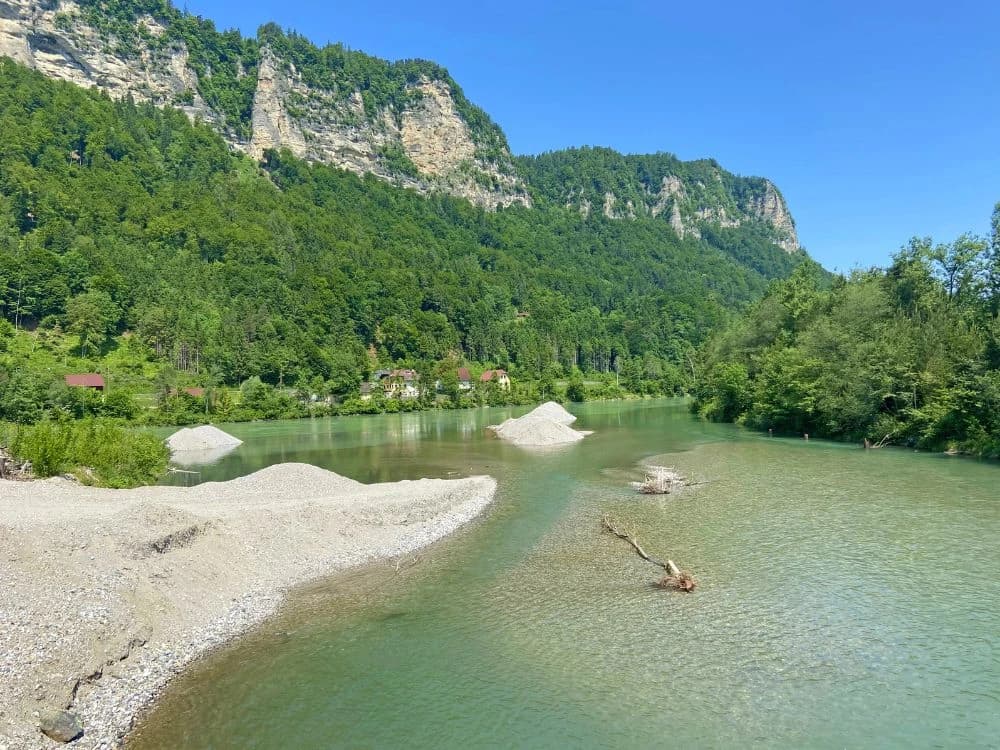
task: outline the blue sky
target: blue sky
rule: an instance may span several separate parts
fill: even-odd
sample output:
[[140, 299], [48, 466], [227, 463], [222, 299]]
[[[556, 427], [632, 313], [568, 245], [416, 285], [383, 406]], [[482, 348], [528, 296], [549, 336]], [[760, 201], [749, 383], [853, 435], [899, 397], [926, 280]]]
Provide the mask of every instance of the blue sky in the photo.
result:
[[713, 157], [732, 172], [770, 177], [786, 195], [806, 249], [826, 267], [842, 270], [882, 263], [912, 235], [928, 235], [945, 242], [966, 231], [986, 234], [993, 205], [1000, 200], [1000, 3], [988, 1], [912, 2], [684, 2], [551, 3], [514, 1], [477, 6], [469, 2], [279, 3], [250, 0], [188, 0], [187, 10], [252, 35], [267, 20], [297, 30], [320, 44], [334, 41], [390, 59], [422, 57], [446, 66], [470, 98], [502, 125], [515, 153], [533, 153], [576, 145], [604, 145], [635, 154], [669, 150], [684, 159]]

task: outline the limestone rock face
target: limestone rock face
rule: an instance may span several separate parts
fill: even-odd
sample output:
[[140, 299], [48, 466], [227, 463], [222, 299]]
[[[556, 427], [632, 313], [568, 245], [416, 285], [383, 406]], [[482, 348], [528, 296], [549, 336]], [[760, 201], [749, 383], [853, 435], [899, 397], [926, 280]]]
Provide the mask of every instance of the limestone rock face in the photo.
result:
[[165, 28], [149, 16], [137, 20], [137, 29], [150, 39], [164, 42], [142, 46], [135, 57], [128, 57], [94, 29], [80, 22], [80, 7], [74, 2], [40, 2], [36, 0], [0, 0], [0, 56], [6, 56], [49, 77], [67, 81], [85, 87], [97, 86], [116, 99], [131, 95], [135, 101], [177, 106], [193, 118], [200, 117], [209, 122], [216, 122], [217, 118], [198, 93], [197, 77], [188, 65], [188, 50], [183, 43], [164, 39]]
[[[628, 161], [631, 157], [616, 155], [615, 174], [610, 174], [605, 184], [613, 179], [616, 189], [595, 190], [593, 183], [571, 178], [559, 187], [560, 192], [553, 196], [568, 208], [577, 208], [583, 217], [588, 217], [593, 206], [600, 206], [604, 217], [614, 220], [630, 220], [642, 215], [662, 217], [679, 237], [701, 238], [703, 228], [707, 225], [723, 228], [736, 228], [749, 224], [764, 224], [774, 243], [790, 254], [800, 249], [794, 221], [782, 196], [773, 183], [761, 178], [745, 178], [727, 173], [713, 161], [681, 162], [668, 154], [651, 157], [668, 163], [679, 173], [662, 175], [657, 183], [652, 181], [646, 165], [632, 173]], [[681, 176], [689, 171], [704, 177]], [[633, 157], [640, 162], [648, 157]]]
[[753, 196], [749, 203], [748, 208], [753, 215], [771, 224], [783, 237], [778, 244], [788, 252], [793, 252], [799, 249], [799, 243], [793, 219], [784, 200], [773, 183], [765, 180], [765, 189], [762, 194]]
[[131, 96], [135, 101], [174, 106], [215, 126], [233, 147], [260, 160], [266, 150], [285, 148], [304, 159], [378, 177], [424, 193], [438, 190], [462, 197], [490, 210], [516, 203], [531, 205], [531, 200], [505, 148], [491, 158], [480, 158], [471, 130], [458, 111], [449, 83], [424, 77], [408, 86], [413, 95], [401, 111], [385, 107], [375, 112], [367, 111], [360, 91], [323, 89], [309, 84], [291, 62], [281, 59], [263, 42], [253, 63], [257, 78], [249, 126], [233, 127], [222, 113], [209, 106], [199, 92], [200, 79], [190, 63], [187, 46], [169, 33], [165, 21], [146, 16], [137, 18], [134, 27], [142, 44], [123, 45], [114, 37], [87, 24], [85, 14], [75, 0], [0, 0], [0, 54], [52, 77], [86, 87], [98, 87], [116, 99]]
[[475, 157], [475, 147], [468, 127], [456, 112], [450, 91], [446, 85], [440, 81], [434, 82], [424, 79], [413, 88], [420, 94], [417, 105], [403, 113], [401, 135], [402, 143], [407, 155], [423, 174], [440, 175], [456, 170], [465, 162], [471, 162]]
[[300, 85], [296, 87], [279, 68], [276, 60], [269, 50], [263, 50], [258, 69], [258, 79], [254, 100], [252, 116], [252, 139], [247, 151], [259, 160], [267, 149], [287, 148], [300, 157], [306, 155], [309, 150], [301, 127], [291, 119], [286, 108], [286, 102], [293, 93], [300, 94], [304, 87]]

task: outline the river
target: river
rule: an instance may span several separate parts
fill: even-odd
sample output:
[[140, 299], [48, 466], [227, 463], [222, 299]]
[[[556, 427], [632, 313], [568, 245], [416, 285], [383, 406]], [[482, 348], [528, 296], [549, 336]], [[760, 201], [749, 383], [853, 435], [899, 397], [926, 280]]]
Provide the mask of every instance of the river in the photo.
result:
[[[202, 661], [174, 682], [128, 743], [130, 750], [259, 748], [674, 747], [842, 748], [847, 747], [998, 747], [1000, 731], [1000, 465], [966, 459], [758, 435], [730, 425], [711, 425], [691, 418], [681, 400], [574, 404], [578, 428], [596, 431], [579, 444], [538, 453], [505, 445], [482, 429], [524, 409], [438, 412], [228, 426], [246, 445], [198, 475], [172, 475], [173, 483], [226, 479], [281, 461], [311, 462], [365, 482], [487, 473], [500, 480], [496, 504], [486, 517], [414, 558], [334, 577], [296, 591], [275, 619]], [[657, 570], [599, 527], [604, 512], [636, 530], [650, 554], [673, 558], [700, 581], [694, 595], [655, 589]], [[668, 497], [636, 495], [626, 484], [641, 474], [638, 462], [653, 458], [702, 483]]]

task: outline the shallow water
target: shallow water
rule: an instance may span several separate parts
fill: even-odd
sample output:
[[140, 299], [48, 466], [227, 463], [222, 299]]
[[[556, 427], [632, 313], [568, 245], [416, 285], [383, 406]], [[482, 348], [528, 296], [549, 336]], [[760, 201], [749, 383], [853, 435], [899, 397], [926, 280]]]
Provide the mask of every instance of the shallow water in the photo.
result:
[[[487, 517], [416, 557], [340, 576], [297, 591], [277, 618], [178, 679], [137, 732], [129, 748], [544, 747], [997, 747], [1000, 726], [1000, 466], [970, 460], [758, 436], [731, 426], [698, 423], [677, 400], [580, 405], [576, 427], [597, 432], [579, 444], [539, 453], [504, 445], [481, 429], [519, 411], [466, 411], [231, 426], [247, 444], [200, 474], [172, 475], [173, 482], [226, 479], [281, 461], [312, 462], [366, 482], [489, 472], [500, 480], [496, 505]], [[671, 557], [696, 575], [701, 586], [693, 596], [654, 589], [657, 570], [598, 527], [605, 511], [638, 530], [649, 553]], [[703, 483], [669, 498], [635, 495], [628, 487], [642, 459], [665, 453], [660, 461]]]

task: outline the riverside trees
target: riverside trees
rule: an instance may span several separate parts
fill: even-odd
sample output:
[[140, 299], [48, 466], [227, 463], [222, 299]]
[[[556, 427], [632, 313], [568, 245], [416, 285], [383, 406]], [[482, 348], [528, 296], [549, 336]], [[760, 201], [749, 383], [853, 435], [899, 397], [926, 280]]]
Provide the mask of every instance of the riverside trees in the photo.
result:
[[825, 288], [819, 269], [803, 264], [787, 281], [779, 282], [742, 320], [710, 339], [702, 351], [702, 372], [695, 408], [711, 419], [743, 421], [754, 427], [789, 433], [906, 444], [934, 450], [955, 449], [982, 455], [1000, 456], [1000, 285], [1000, 203], [993, 215], [993, 233], [987, 239], [964, 235], [952, 243], [935, 245], [928, 239], [914, 239], [896, 254], [889, 268], [857, 271]]

